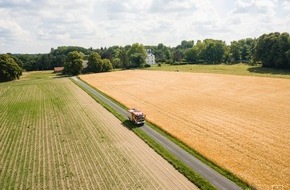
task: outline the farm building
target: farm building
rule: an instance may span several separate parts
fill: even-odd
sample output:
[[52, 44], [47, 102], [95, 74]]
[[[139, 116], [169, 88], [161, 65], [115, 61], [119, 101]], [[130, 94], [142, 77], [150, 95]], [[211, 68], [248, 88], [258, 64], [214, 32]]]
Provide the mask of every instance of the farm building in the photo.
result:
[[59, 73], [63, 71], [64, 67], [54, 67], [54, 73]]
[[145, 60], [146, 64], [147, 64], [151, 65], [156, 63], [155, 60], [155, 56], [152, 52], [151, 49], [147, 49], [147, 56]]

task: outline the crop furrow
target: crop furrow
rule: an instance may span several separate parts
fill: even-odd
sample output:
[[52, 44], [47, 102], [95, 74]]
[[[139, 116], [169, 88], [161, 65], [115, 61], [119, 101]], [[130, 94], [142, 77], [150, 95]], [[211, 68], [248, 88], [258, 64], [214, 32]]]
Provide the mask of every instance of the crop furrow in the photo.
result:
[[18, 129], [19, 127], [19, 132], [21, 136], [18, 141], [14, 142], [16, 143], [16, 149], [12, 151], [16, 153], [14, 156], [13, 166], [14, 166], [12, 170], [15, 173], [11, 175], [11, 177], [14, 182], [11, 182], [10, 187], [10, 188], [15, 189], [16, 189], [17, 184], [19, 184], [19, 177], [21, 176], [22, 172], [21, 167], [23, 163], [22, 162], [22, 154], [23, 146], [22, 146], [27, 140], [28, 134], [29, 136], [30, 128], [29, 130], [30, 124], [28, 120], [28, 116], [27, 118], [25, 113], [21, 119], [23, 120], [19, 123]]
[[[84, 162], [86, 166], [88, 163], [83, 159], [86, 157], [84, 153], [84, 149], [86, 149], [86, 146], [83, 144], [86, 138], [86, 136], [84, 136], [82, 132], [82, 128], [84, 127], [82, 123], [83, 119], [82, 114], [77, 115], [76, 116], [75, 111], [72, 115], [73, 118], [78, 118], [78, 116], [80, 120], [78, 121], [76, 121], [76, 123], [75, 127], [72, 127], [71, 130], [71, 140], [73, 139], [77, 139], [76, 145], [74, 147], [75, 157], [76, 155], [78, 162], [79, 160], [78, 165], [79, 169], [81, 169], [82, 176], [82, 180], [83, 180], [85, 184], [87, 189], [88, 189], [92, 188], [90, 178], [88, 178], [89, 174], [87, 169], [88, 168], [84, 166]], [[75, 110], [75, 108], [73, 105], [72, 109]], [[79, 139], [83, 139], [84, 140], [79, 140]]]
[[[41, 145], [42, 143], [42, 154], [40, 155], [40, 159], [42, 159], [42, 182], [43, 180], [42, 187], [44, 189], [48, 189], [49, 187], [49, 172], [50, 168], [48, 168], [47, 151], [47, 135], [45, 125], [43, 125], [43, 119], [41, 116], [39, 119], [39, 127], [41, 128], [42, 140]], [[43, 108], [41, 107], [40, 113], [42, 114], [43, 112]]]
[[[91, 145], [94, 146], [94, 150], [93, 153], [97, 155], [94, 161], [95, 162], [97, 162], [96, 166], [97, 166], [96, 170], [98, 173], [98, 180], [99, 178], [98, 184], [100, 183], [100, 179], [101, 181], [100, 188], [104, 188], [106, 189], [110, 188], [110, 183], [111, 183], [108, 177], [108, 175], [104, 175], [102, 170], [107, 170], [108, 167], [107, 166], [106, 155], [103, 154], [101, 150], [104, 148], [100, 146], [100, 140], [102, 139], [98, 139]], [[96, 133], [95, 138], [98, 137], [103, 136], [98, 133]], [[85, 118], [82, 120], [87, 120], [85, 116], [79, 118]], [[78, 107], [74, 108], [71, 109], [81, 109]], [[98, 130], [93, 130], [96, 131], [100, 131]], [[98, 123], [97, 126], [95, 127], [98, 127]], [[88, 137], [84, 138], [87, 139], [87, 138]], [[89, 153], [92, 154], [92, 153], [93, 152]]]
[[[9, 133], [5, 139], [3, 143], [5, 147], [3, 150], [3, 158], [1, 155], [2, 161], [1, 159], [1, 163], [3, 163], [1, 177], [2, 175], [2, 185], [3, 189], [9, 188], [10, 180], [12, 172], [13, 165], [12, 164], [13, 157], [15, 153], [13, 150], [15, 149], [17, 143], [14, 142], [18, 140], [18, 138], [19, 134], [17, 130], [17, 127], [11, 127]], [[10, 124], [14, 122], [6, 123], [9, 125], [7, 126], [12, 126], [12, 124]]]
[[[77, 188], [81, 187], [80, 183], [81, 184], [82, 184], [87, 188], [85, 189], [89, 189], [89, 188], [86, 182], [86, 177], [84, 169], [80, 163], [81, 162], [81, 158], [80, 158], [78, 149], [79, 149], [78, 145], [77, 143], [73, 143], [80, 137], [75, 137], [73, 134], [74, 128], [82, 127], [76, 125], [78, 121], [76, 121], [74, 120], [80, 116], [74, 113], [74, 111], [71, 111], [71, 115], [66, 115], [68, 123], [66, 126], [63, 126], [64, 133], [63, 138], [61, 143], [67, 146], [69, 153], [69, 157], [70, 155], [73, 162], [73, 166], [75, 167], [75, 173], [77, 174], [76, 179], [76, 184], [75, 184]], [[66, 108], [69, 110], [71, 109], [74, 110], [70, 107]], [[64, 97], [67, 98], [67, 97], [68, 96]]]
[[[89, 135], [88, 131], [83, 131], [83, 129], [81, 133], [85, 140], [84, 139], [83, 150], [83, 154], [81, 155], [87, 155], [82, 157], [85, 159], [83, 163], [90, 167], [87, 167], [88, 171], [87, 171], [89, 176], [91, 176], [91, 185], [96, 184], [99, 182], [97, 178], [96, 180], [95, 173], [93, 173], [97, 171], [96, 167], [95, 162], [97, 162], [97, 160], [95, 156], [96, 153], [94, 152], [97, 150], [93, 149], [92, 143], [93, 145], [93, 143], [90, 136]], [[89, 120], [85, 119], [84, 121], [83, 128], [84, 130], [87, 126], [87, 124]]]
[[[126, 183], [128, 185], [132, 185], [132, 183], [136, 186], [141, 185], [142, 188], [143, 184], [138, 181], [139, 180], [139, 176], [138, 175], [141, 170], [139, 170], [139, 168], [138, 164], [134, 164], [136, 160], [133, 159], [134, 156], [128, 154], [129, 150], [127, 149], [117, 148], [119, 149], [108, 147], [108, 153], [110, 153], [111, 157], [111, 161], [109, 162], [115, 162], [116, 171], [116, 175], [118, 175], [118, 171], [119, 171], [125, 174], [119, 176], [123, 178], [118, 179], [124, 182], [124, 187], [126, 187]], [[112, 131], [109, 134], [109, 130], [105, 132], [110, 135], [109, 139], [114, 139], [118, 140], [118, 136]], [[105, 126], [101, 126], [105, 128], [112, 127], [113, 127], [109, 123]], [[148, 184], [153, 183], [150, 181], [148, 181]], [[143, 180], [147, 178], [143, 177]], [[145, 173], [144, 174], [147, 172], [141, 171]], [[138, 146], [137, 143], [136, 146]], [[137, 142], [132, 142], [135, 143]]]
[[56, 115], [56, 127], [57, 129], [55, 135], [56, 136], [55, 140], [56, 148], [59, 152], [58, 157], [58, 163], [59, 165], [61, 160], [62, 161], [67, 165], [65, 165], [66, 167], [65, 171], [61, 170], [61, 168], [59, 168], [60, 174], [61, 176], [65, 176], [64, 183], [63, 185], [65, 189], [74, 189], [76, 188], [74, 182], [73, 184], [73, 180], [75, 177], [72, 168], [73, 162], [72, 164], [68, 158], [68, 152], [65, 145], [63, 147], [61, 143], [58, 142], [62, 142], [63, 139], [61, 138], [63, 134], [62, 127], [66, 125], [67, 120], [64, 119], [63, 114], [61, 114], [60, 110], [55, 107], [54, 108]]

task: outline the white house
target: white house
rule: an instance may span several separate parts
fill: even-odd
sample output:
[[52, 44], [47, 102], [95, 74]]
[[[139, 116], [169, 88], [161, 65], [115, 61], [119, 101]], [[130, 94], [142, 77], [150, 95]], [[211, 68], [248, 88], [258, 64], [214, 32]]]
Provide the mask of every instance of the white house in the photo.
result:
[[147, 50], [147, 56], [145, 60], [146, 64], [147, 64], [151, 65], [156, 63], [155, 60], [155, 56], [152, 52], [151, 49], [147, 49], [146, 52]]

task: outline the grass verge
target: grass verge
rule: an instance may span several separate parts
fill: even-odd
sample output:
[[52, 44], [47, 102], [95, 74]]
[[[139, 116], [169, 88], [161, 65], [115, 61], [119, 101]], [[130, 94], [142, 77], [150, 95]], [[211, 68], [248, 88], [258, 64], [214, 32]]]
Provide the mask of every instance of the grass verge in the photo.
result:
[[[181, 173], [201, 189], [216, 189], [216, 188], [186, 165], [180, 160], [173, 155], [163, 147], [155, 141], [145, 133], [113, 109], [93, 94], [88, 91], [77, 83], [75, 80], [71, 80], [76, 84], [92, 97], [92, 98], [98, 102], [105, 108], [118, 118], [125, 126], [131, 130], [150, 146], [152, 148], [172, 165]], [[219, 173], [227, 178], [239, 186], [244, 189], [255, 189], [229, 171], [219, 166], [202, 155], [195, 150], [185, 144], [181, 141], [149, 121], [146, 121], [146, 124], [154, 129], [176, 144], [195, 157], [218, 172]], [[82, 80], [84, 82], [92, 88], [94, 89], [123, 108], [127, 109], [124, 105], [107, 95], [95, 88], [89, 84]]]

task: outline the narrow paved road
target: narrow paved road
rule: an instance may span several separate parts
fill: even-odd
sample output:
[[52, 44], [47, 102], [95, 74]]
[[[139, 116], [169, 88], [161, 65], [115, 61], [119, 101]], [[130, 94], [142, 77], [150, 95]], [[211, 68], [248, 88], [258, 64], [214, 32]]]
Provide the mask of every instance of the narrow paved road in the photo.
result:
[[[145, 124], [145, 125], [140, 128], [149, 135], [153, 139], [160, 144], [170, 152], [202, 176], [218, 189], [223, 190], [241, 190], [241, 188], [234, 183], [205, 164], [184, 150], [159, 133], [150, 127]], [[120, 113], [123, 117], [127, 118], [127, 110], [125, 110], [121, 107], [95, 90], [85, 83], [76, 77], [72, 77], [73, 80], [90, 92], [96, 96], [116, 111]]]

